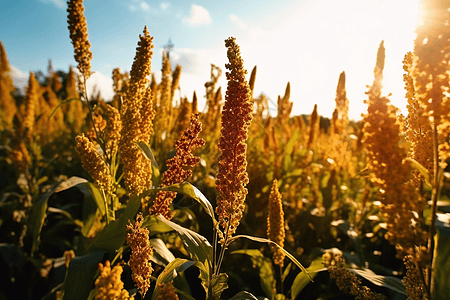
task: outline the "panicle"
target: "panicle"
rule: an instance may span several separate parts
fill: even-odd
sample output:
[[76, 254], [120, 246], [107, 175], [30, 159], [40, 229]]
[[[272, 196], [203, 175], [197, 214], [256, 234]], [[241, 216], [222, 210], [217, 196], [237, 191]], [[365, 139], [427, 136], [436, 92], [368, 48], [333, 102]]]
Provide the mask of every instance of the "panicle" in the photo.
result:
[[173, 288], [173, 283], [172, 281], [165, 284], [162, 284], [158, 283], [159, 287], [159, 291], [156, 300], [179, 300], [179, 298], [175, 291], [174, 286]]
[[318, 114], [317, 104], [315, 104], [314, 107], [313, 111], [310, 117], [309, 126], [309, 135], [307, 143], [307, 149], [311, 149], [313, 146], [316, 140], [319, 133], [320, 125], [320, 118]]
[[140, 194], [151, 185], [151, 162], [146, 159], [137, 145], [138, 141], [148, 144], [153, 133], [152, 122], [155, 113], [153, 109], [152, 98], [152, 91], [146, 87], [149, 80], [147, 78], [151, 72], [152, 43], [153, 39], [145, 26], [144, 31], [144, 35], [140, 35], [140, 40], [137, 47], [135, 59], [132, 66], [128, 88], [121, 109], [122, 128], [121, 135], [121, 139], [119, 143], [119, 150], [123, 164], [125, 185], [129, 194]]
[[[282, 197], [278, 189], [277, 185], [277, 181], [278, 180], [274, 179], [270, 193], [269, 200], [268, 210], [267, 227], [267, 232], [268, 238], [276, 243], [282, 247], [284, 247], [285, 231], [284, 218], [284, 214], [282, 201]], [[276, 246], [271, 244], [271, 249], [273, 253], [274, 263], [282, 267], [284, 266], [284, 262], [285, 254]]]
[[286, 88], [285, 93], [283, 97], [278, 96], [277, 105], [277, 121], [280, 125], [285, 126], [286, 126], [289, 120], [293, 105], [293, 102], [290, 102], [290, 82], [288, 82]]
[[117, 152], [118, 148], [118, 144], [120, 140], [122, 127], [122, 122], [120, 118], [120, 114], [118, 110], [114, 107], [110, 105], [106, 105], [105, 115], [106, 119], [106, 126], [104, 130], [103, 135], [106, 145], [106, 151], [108, 156], [112, 156]]
[[112, 181], [109, 169], [105, 162], [101, 156], [96, 149], [93, 143], [83, 134], [76, 137], [76, 146], [75, 150], [81, 158], [83, 170], [84, 168], [94, 180], [95, 184], [105, 191], [107, 194], [111, 194], [113, 189], [112, 186]]
[[149, 241], [149, 232], [147, 228], [142, 228], [143, 218], [142, 213], [140, 213], [136, 216], [136, 220], [133, 225], [129, 219], [127, 227], [128, 232], [126, 236], [127, 243], [131, 246], [132, 252], [129, 262], [132, 272], [132, 277], [142, 296], [143, 299], [150, 285], [150, 279], [153, 269], [150, 260], [153, 255], [153, 249]]
[[231, 37], [225, 41], [229, 63], [225, 65], [229, 71], [225, 73], [228, 83], [222, 115], [222, 123], [221, 134], [218, 146], [220, 153], [218, 165], [219, 168], [216, 180], [216, 190], [218, 191], [216, 212], [218, 216], [219, 222], [224, 231], [219, 233], [222, 243], [235, 232], [243, 215], [245, 198], [248, 192], [245, 186], [248, 184], [247, 163], [247, 158], [246, 160], [248, 132], [252, 120], [253, 106], [250, 88], [245, 78], [246, 71], [243, 65], [243, 60], [241, 56], [239, 47], [236, 43], [235, 38]]
[[29, 153], [24, 143], [20, 141], [11, 151], [10, 156], [12, 160], [16, 166], [19, 174], [27, 174], [28, 167], [31, 165], [31, 158]]
[[3, 124], [0, 124], [0, 129], [4, 127], [8, 128], [12, 127], [14, 116], [17, 111], [15, 101], [11, 94], [15, 89], [11, 75], [10, 68], [5, 49], [2, 42], [0, 40], [0, 122], [5, 123], [5, 127]]
[[104, 265], [101, 263], [99, 263], [100, 276], [96, 279], [95, 284], [96, 293], [95, 294], [95, 300], [121, 300], [125, 299], [130, 300], [134, 300], [134, 297], [130, 296], [127, 290], [124, 289], [124, 284], [121, 280], [121, 276], [123, 269], [120, 265], [116, 265], [111, 271], [111, 266], [109, 261], [107, 260]]
[[[403, 68], [405, 72], [403, 79], [405, 85], [407, 104], [408, 115], [403, 120], [404, 130], [406, 134], [406, 138], [410, 145], [410, 157], [416, 160], [432, 174], [433, 172], [433, 145], [431, 127], [426, 125], [429, 121], [423, 115], [424, 109], [417, 100], [414, 84], [412, 64], [413, 62], [413, 54], [409, 51], [405, 56], [403, 62]], [[420, 178], [420, 173], [415, 169], [414, 174], [417, 182]]]
[[407, 270], [406, 274], [402, 280], [406, 288], [406, 292], [408, 296], [408, 299], [413, 300], [424, 300], [428, 299], [428, 296], [421, 280], [420, 279], [419, 271], [413, 261], [413, 257], [410, 255], [404, 257], [404, 263]]
[[[199, 114], [191, 115], [190, 127], [184, 131], [180, 139], [175, 142], [176, 154], [173, 158], [168, 159], [166, 162], [168, 169], [163, 173], [161, 186], [164, 187], [183, 182], [185, 180], [192, 175], [192, 171], [188, 169], [183, 169], [186, 167], [194, 167], [199, 163], [200, 158], [193, 155], [192, 152], [199, 147], [203, 146], [205, 142], [202, 138], [198, 138], [202, 128], [202, 125], [199, 119]], [[167, 219], [171, 219], [171, 216], [169, 207], [177, 193], [168, 191], [159, 191], [155, 200], [149, 210], [149, 214], [161, 214]]]
[[30, 72], [29, 82], [26, 91], [25, 100], [24, 98], [25, 106], [25, 115], [23, 119], [21, 127], [22, 131], [22, 135], [29, 139], [30, 139], [32, 135], [34, 130], [34, 126], [36, 115], [36, 111], [38, 107], [39, 102], [39, 98], [38, 92], [39, 88], [39, 84], [35, 77], [33, 72]]
[[68, 14], [68, 27], [73, 46], [74, 46], [75, 60], [78, 64], [78, 68], [81, 73], [83, 73], [86, 79], [90, 78], [91, 72], [91, 65], [92, 53], [90, 50], [90, 44], [88, 38], [86, 19], [84, 15], [84, 11], [83, 0], [70, 0], [67, 2], [68, 6], [67, 10]]
[[354, 296], [356, 300], [363, 300], [367, 299], [374, 300], [383, 300], [387, 298], [382, 294], [372, 292], [369, 288], [365, 286], [361, 286], [361, 282], [354, 273], [348, 270], [342, 257], [338, 255], [335, 261], [336, 261], [335, 265], [330, 265], [326, 266], [330, 275], [330, 277], [336, 280], [336, 284], [340, 290], [346, 293], [350, 294]]
[[[371, 179], [380, 189], [380, 199], [383, 205], [382, 209], [388, 228], [386, 237], [392, 244], [396, 245], [399, 257], [414, 253], [416, 247], [426, 244], [426, 233], [422, 228], [422, 223], [418, 215], [413, 213], [423, 210], [425, 203], [411, 180], [412, 167], [409, 162], [405, 161], [408, 152], [400, 146], [400, 137], [401, 131], [399, 122], [396, 115], [397, 109], [392, 105], [387, 97], [381, 96], [381, 81], [370, 88], [367, 94], [369, 98], [368, 102], [368, 113], [364, 116], [364, 138], [363, 142], [367, 150], [367, 167], [375, 176]], [[375, 73], [375, 81], [381, 78], [383, 74]]]

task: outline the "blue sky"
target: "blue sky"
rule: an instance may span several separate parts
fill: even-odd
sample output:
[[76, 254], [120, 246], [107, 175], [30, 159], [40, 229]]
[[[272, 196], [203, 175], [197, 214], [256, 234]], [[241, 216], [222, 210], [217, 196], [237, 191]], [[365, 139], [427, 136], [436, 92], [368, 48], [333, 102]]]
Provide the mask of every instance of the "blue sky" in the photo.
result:
[[[276, 104], [277, 96], [283, 94], [287, 81], [291, 82], [291, 99], [294, 103], [293, 114], [310, 113], [317, 102], [320, 115], [330, 117], [334, 108], [335, 91], [340, 72], [346, 71], [348, 96], [350, 103], [350, 117], [357, 119], [366, 108], [364, 104], [366, 85], [372, 83], [377, 48], [381, 40], [385, 40], [386, 58], [384, 92], [392, 94], [391, 101], [403, 110], [406, 104], [403, 91], [401, 62], [404, 54], [413, 49], [414, 28], [418, 21], [418, 0], [307, 0], [247, 1], [243, 0], [213, 1], [135, 0], [85, 0], [85, 15], [87, 19], [89, 38], [93, 55], [92, 70], [96, 72], [90, 81], [101, 88], [103, 96], [107, 99], [112, 94], [111, 77], [112, 68], [119, 67], [123, 70], [129, 70], [132, 64], [139, 35], [147, 25], [155, 45], [152, 67], [159, 79], [161, 66], [161, 50], [170, 38], [175, 46], [171, 56], [173, 68], [178, 62], [182, 67], [181, 94], [191, 98], [194, 89], [201, 100], [204, 93], [203, 83], [209, 80], [211, 62], [225, 70], [226, 56], [224, 41], [228, 36], [235, 36], [240, 46], [245, 66], [250, 72], [254, 65], [258, 66], [255, 89], [255, 96], [264, 91]], [[24, 82], [28, 72], [39, 70], [46, 71], [48, 59], [52, 60], [55, 69], [68, 71], [69, 65], [75, 65], [72, 48], [67, 27], [66, 3], [62, 0], [7, 0], [0, 5], [0, 39], [4, 45], [18, 82]], [[226, 88], [226, 82], [223, 75], [219, 84]], [[272, 109], [276, 111], [274, 103]]]

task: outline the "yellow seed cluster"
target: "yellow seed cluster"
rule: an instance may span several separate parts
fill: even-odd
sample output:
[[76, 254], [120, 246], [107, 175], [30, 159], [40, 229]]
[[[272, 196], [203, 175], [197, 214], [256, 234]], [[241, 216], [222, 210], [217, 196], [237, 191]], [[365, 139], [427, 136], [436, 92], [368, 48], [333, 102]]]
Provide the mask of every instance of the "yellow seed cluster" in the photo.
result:
[[109, 194], [112, 193], [112, 184], [110, 172], [108, 167], [105, 162], [101, 156], [97, 151], [94, 144], [83, 134], [76, 137], [76, 151], [81, 158], [83, 170], [84, 168], [94, 180], [95, 184], [97, 185], [107, 193]]
[[[205, 142], [199, 135], [202, 129], [202, 125], [199, 119], [199, 114], [191, 115], [191, 120], [190, 127], [184, 131], [180, 139], [175, 142], [176, 154], [173, 158], [168, 159], [166, 162], [168, 169], [163, 173], [161, 186], [164, 187], [183, 182], [192, 175], [192, 171], [188, 169], [183, 169], [186, 167], [194, 167], [199, 163], [200, 158], [193, 155], [192, 152], [199, 147], [203, 146]], [[149, 214], [161, 214], [167, 219], [171, 219], [170, 206], [177, 193], [168, 191], [160, 191], [149, 210]]]
[[14, 99], [11, 94], [15, 89], [10, 73], [10, 68], [5, 49], [2, 42], [0, 40], [0, 129], [4, 128], [3, 123], [4, 121], [6, 129], [12, 126], [14, 116], [17, 110]]
[[424, 203], [411, 179], [412, 167], [408, 162], [404, 161], [407, 156], [407, 151], [399, 146], [400, 138], [400, 126], [396, 115], [397, 109], [391, 105], [388, 98], [381, 96], [380, 88], [382, 84], [378, 82], [383, 75], [377, 72], [381, 69], [377, 66], [382, 63], [378, 60], [375, 75], [374, 84], [367, 93], [369, 100], [365, 101], [368, 105], [368, 113], [364, 116], [364, 141], [367, 151], [367, 167], [375, 175], [372, 180], [381, 190], [382, 209], [388, 226], [386, 237], [392, 244], [397, 245], [398, 255], [402, 257], [407, 254], [412, 254], [419, 245], [424, 245], [426, 241], [426, 233], [421, 229], [422, 224], [418, 216], [412, 212], [423, 211]]
[[278, 96], [277, 105], [277, 121], [280, 126], [285, 126], [289, 120], [293, 105], [293, 102], [290, 101], [290, 84], [288, 81], [286, 88], [285, 93], [283, 97]]
[[33, 133], [35, 120], [36, 116], [36, 110], [38, 105], [39, 97], [38, 92], [39, 88], [39, 84], [36, 79], [33, 72], [30, 72], [29, 82], [28, 84], [24, 101], [25, 103], [25, 115], [22, 122], [22, 135], [29, 139], [30, 139]]
[[27, 149], [24, 143], [22, 142], [12, 148], [10, 156], [12, 160], [16, 166], [19, 174], [27, 174], [27, 171], [31, 164], [31, 158]]
[[104, 265], [99, 263], [100, 276], [96, 279], [95, 284], [96, 293], [95, 294], [95, 300], [134, 300], [134, 297], [130, 297], [128, 291], [123, 288], [124, 284], [121, 280], [121, 276], [123, 269], [120, 265], [116, 265], [111, 271], [111, 266], [109, 261], [107, 260]]
[[[406, 134], [407, 141], [411, 144], [411, 150], [410, 157], [416, 160], [432, 174], [433, 172], [433, 144], [431, 127], [427, 126], [428, 122], [427, 118], [424, 118], [424, 109], [417, 100], [414, 85], [412, 65], [413, 61], [413, 54], [408, 51], [403, 61], [403, 68], [405, 72], [403, 76], [403, 80], [405, 84], [406, 95], [405, 96], [408, 102], [407, 107], [408, 111], [408, 115], [404, 120], [404, 130]], [[420, 177], [418, 171], [414, 171], [417, 181]]]
[[67, 13], [68, 11], [68, 27], [73, 46], [74, 46], [75, 60], [78, 64], [78, 68], [80, 72], [84, 75], [86, 79], [90, 77], [91, 73], [91, 65], [92, 53], [90, 50], [90, 44], [88, 38], [86, 19], [84, 15], [84, 11], [83, 0], [71, 0], [67, 2], [68, 4]]
[[307, 148], [310, 149], [312, 148], [316, 140], [319, 133], [320, 125], [320, 118], [318, 114], [318, 110], [317, 105], [315, 103], [313, 111], [310, 117], [309, 126], [309, 133], [307, 145]]
[[420, 279], [418, 271], [413, 261], [413, 257], [409, 255], [404, 258], [404, 263], [407, 270], [406, 274], [402, 280], [406, 288], [406, 292], [408, 296], [408, 299], [413, 300], [427, 300], [428, 296], [421, 280]]
[[225, 73], [228, 81], [227, 90], [222, 115], [222, 128], [218, 146], [220, 153], [218, 165], [219, 169], [216, 180], [216, 189], [218, 192], [216, 212], [218, 216], [219, 222], [224, 231], [220, 233], [222, 242], [236, 232], [236, 230], [243, 215], [245, 198], [248, 193], [246, 187], [249, 181], [246, 169], [247, 165], [246, 153], [247, 147], [246, 142], [248, 138], [248, 132], [252, 119], [253, 107], [253, 103], [249, 86], [245, 78], [246, 71], [243, 65], [243, 60], [241, 56], [239, 47], [236, 43], [233, 37], [226, 39], [227, 54], [229, 61], [225, 67], [230, 71]]
[[148, 81], [147, 77], [151, 74], [152, 43], [153, 39], [145, 26], [144, 31], [144, 35], [140, 35], [140, 40], [136, 51], [136, 55], [130, 73], [130, 79], [128, 89], [121, 108], [122, 129], [121, 134], [121, 139], [119, 143], [119, 150], [123, 164], [124, 176], [125, 183], [129, 194], [140, 194], [151, 185], [151, 162], [146, 159], [136, 144], [139, 142], [149, 143], [151, 135], [153, 132], [152, 121], [155, 113], [153, 109], [152, 96], [152, 91], [147, 87]]
[[121, 136], [122, 124], [119, 111], [114, 107], [107, 104], [105, 113], [106, 117], [106, 122], [107, 124], [104, 130], [103, 135], [104, 141], [105, 139], [107, 155], [110, 156], [114, 155], [117, 152], [120, 139]]
[[[271, 190], [269, 200], [268, 210], [267, 227], [267, 234], [269, 239], [275, 242], [282, 247], [284, 247], [285, 232], [284, 219], [284, 214], [282, 201], [282, 197], [278, 189], [277, 184], [277, 180], [274, 178]], [[271, 245], [271, 249], [273, 253], [274, 263], [282, 268], [284, 265], [284, 261], [285, 255], [279, 248], [274, 245]]]
[[139, 213], [136, 218], [134, 225], [129, 221], [126, 227], [128, 232], [126, 236], [127, 243], [131, 246], [132, 252], [129, 262], [132, 272], [132, 278], [144, 298], [147, 291], [150, 286], [150, 279], [153, 269], [150, 260], [153, 255], [153, 249], [149, 241], [149, 232], [147, 228], [142, 228], [143, 218], [142, 213]]
[[387, 298], [384, 295], [377, 293], [372, 292], [369, 288], [365, 286], [361, 286], [361, 282], [354, 273], [348, 270], [342, 257], [337, 256], [335, 265], [328, 265], [327, 268], [331, 278], [336, 280], [336, 284], [339, 288], [343, 292], [350, 294], [355, 297], [356, 300], [383, 300]]
[[445, 168], [447, 164], [446, 161], [450, 156], [450, 146], [448, 143], [448, 137], [450, 133], [450, 98], [448, 92], [450, 89], [450, 74], [448, 71], [448, 61], [450, 53], [450, 34], [448, 30], [448, 25], [450, 21], [450, 13], [448, 10], [448, 3], [440, 1], [423, 1], [421, 9], [421, 22], [416, 28], [416, 36], [414, 48], [414, 55], [412, 60], [411, 71], [414, 82], [415, 97], [422, 109], [422, 115], [429, 120], [423, 125], [428, 125], [432, 130], [436, 129], [438, 133], [440, 167]]
[[163, 284], [158, 283], [159, 289], [158, 295], [156, 299], [157, 300], [179, 300], [179, 298], [175, 291], [173, 286], [173, 282], [167, 282], [169, 283]]

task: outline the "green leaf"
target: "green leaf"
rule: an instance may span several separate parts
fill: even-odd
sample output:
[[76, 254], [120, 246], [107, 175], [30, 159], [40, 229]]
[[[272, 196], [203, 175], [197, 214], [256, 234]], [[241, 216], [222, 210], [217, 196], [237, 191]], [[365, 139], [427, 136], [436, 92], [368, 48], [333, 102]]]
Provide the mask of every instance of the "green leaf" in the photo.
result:
[[157, 215], [157, 219], [162, 222], [169, 226], [175, 230], [179, 233], [181, 238], [185, 244], [187, 249], [191, 256], [191, 258], [202, 263], [205, 267], [208, 272], [211, 264], [212, 258], [212, 247], [206, 238], [195, 232], [185, 228], [177, 224], [166, 219], [161, 215]]
[[[180, 299], [183, 300], [197, 300], [191, 296], [191, 295], [187, 293], [183, 290], [181, 290], [174, 286], [174, 289], [179, 296]], [[177, 276], [175, 279], [175, 281], [177, 277], [178, 278]]]
[[[296, 299], [296, 298], [306, 285], [309, 284], [310, 280], [309, 276], [304, 273], [306, 272], [300, 272], [296, 277], [293, 282], [291, 288], [291, 297], [292, 299]], [[319, 272], [327, 270], [324, 266], [322, 262], [323, 262], [323, 260], [321, 256], [318, 257], [312, 261], [310, 266], [306, 269], [307, 271], [310, 275], [310, 277], [314, 278], [317, 274]]]
[[271, 260], [263, 255], [259, 250], [255, 249], [244, 249], [238, 250], [231, 252], [231, 254], [244, 254], [250, 256], [252, 261], [253, 265], [259, 269], [260, 283], [262, 288], [266, 295], [270, 299], [274, 299], [276, 292], [276, 281], [274, 277], [274, 273]]
[[435, 237], [435, 254], [434, 283], [434, 288], [433, 299], [450, 299], [450, 291], [448, 287], [450, 286], [450, 276], [447, 275], [450, 273], [450, 260], [448, 259], [450, 256], [450, 237], [449, 214], [437, 214], [438, 216], [436, 222], [437, 233]]
[[307, 273], [308, 276], [313, 283], [313, 281], [311, 277], [307, 271], [299, 261], [291, 254], [282, 247], [276, 243], [268, 239], [255, 237], [246, 235], [238, 235], [229, 239], [227, 246], [233, 242], [235, 240], [239, 238], [245, 238], [258, 242], [267, 243], [272, 244], [278, 247], [286, 256], [304, 272]]
[[206, 238], [193, 231], [192, 231], [166, 219], [161, 215], [157, 215], [156, 219], [160, 222], [167, 225], [179, 233], [182, 240], [186, 247], [192, 259], [197, 261], [197, 267], [200, 271], [199, 277], [202, 281], [202, 284], [207, 292], [207, 290], [209, 277], [212, 260], [212, 247], [209, 243]]
[[245, 291], [242, 291], [240, 292], [228, 300], [259, 300], [254, 295], [250, 293]]
[[431, 183], [433, 178], [429, 171], [422, 165], [417, 161], [411, 158], [406, 158], [406, 160], [410, 162], [412, 167], [416, 169], [420, 172], [424, 179], [425, 183], [431, 187], [432, 187], [432, 185]]
[[295, 142], [297, 142], [299, 138], [299, 128], [297, 128], [292, 135], [288, 142], [284, 147], [283, 167], [283, 169], [287, 174], [291, 168], [292, 169], [293, 163], [292, 165], [292, 160], [291, 156], [293, 152], [294, 148]]
[[79, 98], [71, 98], [64, 100], [59, 103], [52, 112], [48, 118], [49, 121], [50, 119], [57, 110], [58, 108], [64, 104], [69, 103], [74, 100], [75, 100], [79, 101], [83, 103], [83, 101]]
[[[224, 273], [221, 273], [217, 275], [213, 275], [212, 278], [211, 282], [208, 286], [212, 288], [212, 299], [210, 300], [219, 300], [221, 299], [221, 295], [224, 290], [228, 288], [228, 283], [227, 285], [228, 279], [228, 275]], [[207, 289], [204, 290], [208, 293]]]
[[142, 142], [138, 142], [137, 145], [140, 149], [144, 155], [146, 159], [151, 161], [152, 169], [152, 182], [154, 186], [159, 186], [160, 182], [160, 174], [159, 167], [152, 150], [151, 149], [146, 143]]
[[87, 182], [76, 184], [76, 188], [84, 195], [83, 201], [83, 205], [82, 220], [83, 225], [81, 231], [83, 236], [87, 237], [91, 228], [96, 220], [98, 210], [103, 215], [105, 215], [105, 204], [103, 198], [99, 189], [93, 183]]
[[91, 201], [95, 202], [102, 215], [105, 215], [106, 213], [105, 201], [100, 190], [94, 183], [90, 182], [86, 182], [76, 186], [83, 194], [85, 198], [89, 201]]
[[72, 259], [70, 263], [68, 271], [64, 284], [64, 300], [69, 300], [86, 299], [88, 298], [95, 280], [95, 274], [98, 269], [98, 265], [103, 259], [105, 251], [93, 251], [83, 256], [79, 256]]
[[162, 240], [158, 238], [154, 238], [149, 240], [151, 245], [153, 249], [153, 253], [154, 253], [152, 260], [153, 261], [158, 264], [164, 266], [164, 267], [175, 259], [175, 256], [170, 251]]
[[165, 268], [160, 274], [157, 279], [156, 283], [155, 288], [152, 295], [152, 300], [156, 299], [157, 295], [158, 295], [159, 285], [167, 283], [173, 280], [176, 276], [177, 272], [182, 272], [193, 265], [197, 264], [196, 263], [195, 261], [191, 261], [186, 259], [176, 258], [176, 259], [166, 266]]
[[290, 262], [284, 270], [281, 277], [281, 279], [284, 283], [285, 278], [286, 279], [290, 272], [292, 268], [292, 262]]
[[91, 248], [93, 250], [105, 250], [109, 252], [113, 252], [120, 248], [124, 242], [126, 238], [126, 225], [128, 224], [128, 220], [133, 220], [138, 211], [141, 204], [141, 196], [132, 196], [129, 201], [125, 209], [120, 217], [115, 221], [113, 221], [109, 224], [101, 231], [96, 235], [94, 242]]
[[146, 217], [145, 216], [142, 226], [148, 229], [151, 235], [173, 231], [174, 229], [162, 222], [158, 221], [156, 215], [150, 215]]
[[[362, 277], [366, 279], [376, 285], [388, 288], [400, 294], [407, 295], [406, 292], [405, 287], [401, 279], [395, 277], [389, 276], [383, 276], [375, 274], [372, 270], [364, 268], [362, 269], [355, 269], [349, 268], [349, 270]], [[440, 299], [439, 297], [435, 299]]]
[[28, 223], [28, 227], [32, 237], [32, 241], [31, 254], [33, 254], [39, 247], [40, 239], [40, 235], [44, 221], [46, 217], [46, 213], [48, 202], [49, 197], [54, 193], [57, 188], [59, 184], [58, 182], [51, 190], [50, 189], [47, 193], [43, 194], [37, 202], [33, 204], [30, 216]]
[[154, 190], [158, 190], [171, 191], [181, 193], [190, 197], [200, 203], [203, 208], [213, 221], [213, 225], [216, 226], [217, 222], [214, 214], [214, 210], [211, 204], [207, 198], [194, 186], [188, 182], [184, 182], [176, 184], [167, 187], [161, 188], [157, 188]]

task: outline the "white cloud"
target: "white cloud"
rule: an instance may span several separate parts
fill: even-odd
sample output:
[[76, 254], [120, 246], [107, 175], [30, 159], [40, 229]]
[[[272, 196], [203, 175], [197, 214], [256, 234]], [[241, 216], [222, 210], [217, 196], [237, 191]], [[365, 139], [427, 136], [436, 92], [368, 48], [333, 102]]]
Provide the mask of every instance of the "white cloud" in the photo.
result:
[[241, 29], [245, 29], [247, 28], [247, 24], [243, 21], [237, 16], [233, 14], [230, 15], [230, 20], [235, 24]]
[[88, 80], [87, 83], [87, 87], [89, 96], [95, 96], [91, 93], [93, 93], [95, 89], [100, 90], [102, 98], [106, 100], [107, 101], [112, 100], [113, 96], [114, 96], [113, 85], [113, 81], [111, 77], [110, 76], [106, 76], [101, 73], [97, 71], [95, 71]]
[[192, 3], [191, 10], [189, 17], [184, 17], [184, 22], [192, 26], [204, 25], [209, 24], [213, 21], [212, 20], [209, 13], [206, 9], [201, 6], [193, 4]]
[[20, 90], [23, 95], [25, 92], [26, 87], [28, 83], [29, 77], [29, 73], [23, 71], [12, 65], [11, 64], [10, 69], [11, 69], [10, 74], [13, 80], [14, 86]]
[[41, 2], [46, 3], [52, 3], [58, 7], [59, 8], [65, 8], [66, 6], [66, 5], [65, 1], [61, 0], [40, 0]]
[[144, 1], [143, 0], [140, 4], [141, 8], [145, 11], [149, 11], [150, 10], [150, 6]]
[[163, 11], [167, 10], [170, 6], [170, 3], [168, 2], [162, 2], [160, 6]]
[[185, 97], [192, 101], [193, 92], [196, 92], [198, 100], [198, 106], [200, 111], [202, 110], [205, 104], [205, 90], [204, 83], [210, 80], [211, 62], [222, 69], [222, 75], [216, 87], [222, 86], [222, 92], [225, 93], [226, 85], [224, 65], [226, 61], [226, 52], [225, 48], [215, 49], [192, 49], [184, 48], [182, 49], [177, 49], [170, 53], [171, 63], [173, 67], [177, 64], [181, 64], [182, 70], [180, 81], [180, 96]]
[[150, 11], [151, 7], [150, 6], [146, 1], [138, 0], [132, 0], [132, 3], [129, 3], [128, 6], [129, 10], [132, 11], [146, 11], [146, 12]]

